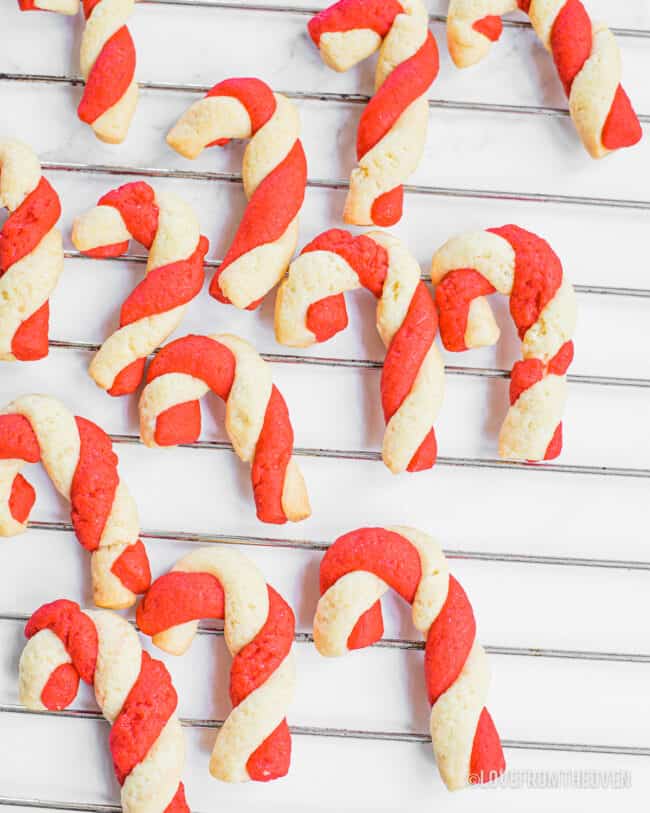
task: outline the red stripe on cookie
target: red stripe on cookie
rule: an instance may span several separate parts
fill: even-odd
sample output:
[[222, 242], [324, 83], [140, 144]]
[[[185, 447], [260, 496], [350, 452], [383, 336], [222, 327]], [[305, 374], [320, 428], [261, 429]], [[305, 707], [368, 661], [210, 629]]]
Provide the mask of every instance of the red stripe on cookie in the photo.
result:
[[146, 635], [154, 636], [174, 626], [188, 622], [208, 618], [220, 619], [224, 617], [225, 599], [223, 589], [219, 581], [209, 573], [190, 573], [173, 571], [156, 579], [137, 608], [136, 617], [138, 626]]
[[134, 78], [136, 62], [135, 46], [127, 26], [122, 26], [104, 44], [92, 68], [86, 81], [83, 94], [77, 110], [79, 119], [86, 123], [91, 124], [116, 104], [125, 94]]
[[480, 784], [492, 781], [504, 772], [506, 765], [500, 738], [488, 710], [483, 708], [476, 729], [470, 761], [469, 779], [471, 784]]
[[106, 433], [95, 424], [83, 418], [75, 417], [80, 440], [80, 453], [71, 488], [71, 517], [73, 526], [80, 543], [86, 550], [93, 551], [98, 548], [108, 518], [110, 514], [119, 480], [117, 469], [118, 460], [112, 448], [112, 442]]
[[154, 437], [155, 443], [159, 446], [168, 446], [193, 443], [199, 438], [201, 427], [201, 409], [198, 401], [190, 401], [175, 405], [162, 412], [157, 416]]
[[556, 354], [550, 361], [548, 365], [548, 372], [557, 375], [564, 375], [567, 371], [574, 358], [574, 345], [573, 341], [566, 341], [561, 347]]
[[256, 445], [251, 474], [257, 515], [260, 520], [269, 523], [281, 524], [286, 522], [287, 518], [282, 505], [282, 497], [287, 467], [291, 458], [294, 437], [287, 407], [283, 397], [277, 388], [273, 385], [266, 411], [261, 432]]
[[49, 331], [49, 302], [45, 302], [40, 308], [20, 324], [12, 339], [11, 346], [11, 351], [18, 361], [37, 360], [47, 356], [49, 349], [48, 335]]
[[557, 458], [560, 454], [562, 450], [563, 439], [562, 428], [562, 423], [560, 422], [557, 427], [544, 455], [544, 460], [549, 460]]
[[395, 0], [342, 0], [338, 3], [320, 12], [309, 20], [308, 30], [312, 40], [317, 47], [323, 34], [363, 29], [370, 29], [374, 31], [383, 39], [389, 31], [396, 16], [404, 11], [400, 3]]
[[0, 459], [19, 459], [29, 463], [37, 463], [40, 459], [40, 447], [36, 436], [28, 419], [22, 415], [14, 414], [0, 415]]
[[605, 148], [614, 150], [635, 145], [641, 140], [643, 133], [639, 119], [633, 108], [630, 100], [624, 89], [619, 84], [610, 111], [603, 128], [601, 139]]
[[475, 269], [467, 268], [451, 270], [435, 288], [435, 302], [439, 312], [441, 337], [445, 348], [451, 351], [463, 351], [467, 349], [465, 338], [470, 305], [474, 299], [494, 293], [496, 289]]
[[472, 28], [486, 37], [491, 41], [497, 41], [501, 36], [503, 29], [503, 24], [501, 18], [496, 15], [488, 15], [476, 21], [472, 26]]
[[86, 256], [94, 258], [104, 259], [102, 258], [116, 257], [126, 252], [128, 248], [129, 242], [128, 240], [120, 243], [111, 244], [94, 248], [88, 248], [83, 250], [82, 253]]
[[117, 209], [122, 217], [127, 230], [137, 242], [139, 242], [147, 248], [151, 247], [158, 228], [159, 209], [155, 201], [155, 192], [150, 185], [141, 181], [126, 184], [108, 192], [98, 202], [98, 206], [111, 206]]
[[[272, 243], [281, 238], [290, 224], [297, 215], [303, 203], [307, 178], [307, 168], [305, 155], [301, 142], [297, 140], [288, 154], [278, 166], [264, 178], [251, 197], [232, 243], [212, 280], [210, 287], [210, 294], [221, 302], [228, 302], [219, 285], [219, 278], [226, 268], [246, 253], [262, 245]], [[260, 302], [254, 302], [247, 309], [254, 309]]]
[[144, 760], [177, 706], [177, 694], [172, 684], [170, 676], [164, 664], [152, 658], [143, 651], [140, 672], [111, 728], [109, 741], [116, 777], [121, 785], [133, 769]]
[[95, 626], [89, 617], [81, 611], [78, 604], [68, 600], [60, 599], [40, 607], [31, 617], [25, 626], [25, 635], [28, 639], [44, 629], [48, 629], [59, 637], [70, 657], [73, 665], [82, 680], [91, 685], [93, 681], [98, 651], [98, 640]]
[[10, 512], [13, 518], [21, 524], [27, 521], [36, 498], [35, 490], [31, 485], [21, 474], [17, 474], [13, 481], [10, 495], [8, 503]]
[[357, 156], [359, 160], [385, 136], [408, 106], [425, 93], [437, 76], [439, 64], [437, 47], [432, 35], [428, 33], [424, 43], [413, 56], [398, 65], [390, 74], [365, 108], [361, 118], [357, 135]]
[[[421, 567], [419, 555], [413, 545], [401, 535], [383, 528], [362, 528], [340, 537], [333, 546], [328, 549], [321, 563], [320, 572], [320, 589], [321, 595], [341, 577], [350, 572], [361, 570], [373, 573], [386, 582], [408, 602], [412, 604], [421, 576]], [[348, 649], [363, 648], [380, 639], [383, 632], [383, 623], [380, 603], [376, 602], [365, 614], [361, 615], [348, 639]]]
[[546, 241], [534, 234], [514, 225], [507, 225], [499, 228], [488, 229], [488, 232], [496, 234], [506, 240], [512, 247], [515, 253], [515, 267], [513, 285], [510, 297], [510, 312], [518, 330], [519, 336], [522, 340], [527, 330], [538, 321], [541, 312], [554, 296], [561, 284], [563, 275], [562, 266], [558, 257]]
[[306, 326], [314, 335], [318, 343], [325, 342], [347, 327], [349, 322], [345, 300], [343, 294], [334, 294], [311, 304], [307, 309], [306, 318]]
[[388, 227], [395, 224], [401, 218], [403, 209], [403, 199], [404, 195], [403, 186], [398, 186], [384, 193], [376, 198], [373, 203], [371, 209], [371, 217], [374, 224], [383, 227]]
[[42, 176], [37, 186], [14, 211], [10, 214], [0, 232], [0, 271], [3, 275], [9, 267], [31, 253], [39, 244], [43, 238], [56, 224], [61, 214], [59, 197], [47, 180]]
[[516, 362], [513, 366], [511, 373], [509, 393], [510, 403], [512, 406], [518, 400], [522, 393], [543, 379], [545, 373], [543, 364], [541, 360], [536, 358], [532, 358]]
[[[387, 423], [399, 409], [411, 391], [422, 364], [435, 339], [438, 323], [435, 305], [424, 283], [420, 282], [417, 286], [404, 321], [391, 342], [386, 355], [382, 372], [381, 387], [384, 416]], [[436, 447], [433, 428], [416, 452], [407, 470], [414, 471], [429, 468], [434, 464]]]
[[175, 795], [163, 813], [189, 813], [189, 806], [186, 800], [184, 786], [182, 782], [179, 785]]
[[151, 270], [123, 303], [120, 314], [120, 323], [121, 327], [155, 314], [162, 313], [189, 302], [200, 292], [204, 281], [203, 264], [209, 245], [207, 238], [201, 236], [194, 252], [189, 258], [177, 261]]
[[[275, 112], [277, 105], [273, 92], [267, 84], [256, 78], [229, 78], [217, 84], [206, 94], [206, 98], [224, 96], [235, 98], [246, 108], [251, 121], [251, 129], [253, 134], [268, 122]], [[228, 138], [219, 141], [219, 147], [228, 143]]]
[[[290, 652], [295, 632], [295, 619], [292, 609], [274, 589], [268, 586], [269, 610], [266, 622], [256, 637], [236, 655], [232, 664], [230, 682], [230, 695], [233, 706], [238, 705], [273, 674]], [[249, 757], [246, 768], [251, 779], [257, 781], [269, 781], [286, 775], [289, 769], [291, 753], [291, 738], [285, 719]]]
[[79, 683], [79, 675], [73, 664], [69, 663], [65, 663], [58, 666], [51, 674], [41, 692], [40, 700], [47, 709], [52, 710], [60, 710], [64, 709], [73, 701], [77, 694]]
[[134, 543], [129, 545], [115, 561], [110, 570], [121, 582], [125, 587], [136, 595], [145, 593], [151, 584], [151, 574], [149, 560], [143, 543], [139, 539]]
[[577, 0], [567, 0], [555, 20], [550, 37], [552, 55], [560, 78], [568, 96], [575, 77], [579, 72], [590, 55], [592, 47], [592, 26], [591, 21], [582, 3]]
[[441, 610], [428, 631], [425, 652], [425, 673], [429, 700], [432, 705], [455, 682], [465, 663], [475, 640], [476, 626], [472, 608], [463, 589], [454, 577], [450, 575], [447, 598]]
[[144, 375], [146, 359], [140, 357], [124, 368], [116, 375], [112, 385], [107, 391], [109, 395], [116, 397], [132, 393], [137, 389]]

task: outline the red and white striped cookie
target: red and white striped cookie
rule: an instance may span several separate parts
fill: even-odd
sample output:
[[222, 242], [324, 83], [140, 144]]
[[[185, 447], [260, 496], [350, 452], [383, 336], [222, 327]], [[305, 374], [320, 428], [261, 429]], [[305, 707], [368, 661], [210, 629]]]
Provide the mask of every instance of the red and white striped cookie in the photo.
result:
[[429, 469], [435, 463], [437, 448], [433, 424], [441, 406], [444, 392], [444, 366], [434, 341], [438, 322], [434, 303], [421, 277], [421, 267], [399, 240], [383, 232], [373, 232], [356, 237], [345, 231], [333, 229], [323, 233], [303, 249], [301, 255], [291, 264], [288, 276], [280, 286], [276, 300], [275, 321], [276, 338], [281, 344], [303, 347], [327, 340], [347, 326], [347, 314], [343, 292], [364, 286], [378, 299], [376, 320], [378, 331], [387, 350], [382, 372], [381, 389], [383, 411], [387, 425], [383, 441], [382, 456], [385, 464], [393, 473]]
[[375, 77], [375, 94], [362, 114], [357, 135], [357, 167], [352, 172], [343, 217], [348, 224], [390, 226], [401, 220], [403, 204], [403, 184], [418, 166], [424, 150], [429, 115], [427, 93], [438, 72], [438, 53], [435, 41], [428, 29], [428, 16], [422, 0], [341, 0], [311, 19], [307, 28], [328, 67], [344, 72], [380, 48]]
[[568, 98], [571, 116], [585, 147], [593, 158], [600, 158], [612, 151], [636, 144], [642, 137], [641, 125], [628, 97], [621, 85], [621, 56], [615, 37], [605, 25], [592, 23], [581, 0], [449, 0], [447, 35], [451, 56], [458, 67], [467, 67], [481, 60], [502, 33], [501, 15], [518, 8], [528, 14], [532, 25], [547, 51], [551, 54]]
[[226, 430], [236, 453], [242, 461], [251, 462], [251, 477], [258, 518], [263, 522], [278, 523], [303, 520], [311, 514], [307, 492], [301, 471], [293, 457], [293, 431], [285, 401], [272, 381], [270, 368], [249, 343], [233, 335], [223, 334], [211, 336], [191, 335], [178, 339], [163, 347], [151, 362], [139, 405], [141, 438], [146, 447], [170, 446], [197, 441], [201, 430], [201, 413], [199, 399], [210, 390], [226, 402]]
[[80, 679], [93, 686], [98, 705], [111, 726], [109, 742], [115, 773], [121, 787], [121, 802], [124, 813], [189, 813], [181, 777], [185, 759], [185, 743], [180, 721], [176, 715], [177, 695], [166, 667], [143, 652], [135, 629], [123, 617], [104, 611], [82, 611], [76, 603], [66, 600], [57, 600], [40, 608], [32, 615], [25, 628], [25, 635], [29, 640], [20, 658], [19, 675], [20, 700], [27, 708], [37, 710], [60, 710], [66, 708], [76, 697]]
[[168, 134], [167, 141], [171, 147], [186, 158], [195, 159], [205, 147], [226, 145], [231, 138], [251, 138], [244, 155], [242, 177], [248, 204], [235, 236], [211, 283], [210, 294], [220, 301], [233, 304], [239, 308], [254, 309], [284, 275], [296, 247], [298, 231], [298, 215], [303, 202], [307, 179], [306, 158], [299, 138], [300, 124], [297, 108], [286, 97], [273, 92], [264, 82], [253, 78], [232, 78], [215, 85], [204, 98], [193, 104], [183, 115]]
[[0, 536], [12, 536], [24, 532], [35, 500], [34, 489], [20, 473], [25, 463], [42, 462], [56, 489], [71, 505], [71, 521], [78, 540], [85, 549], [92, 552], [91, 565], [94, 601], [98, 606], [116, 609], [129, 607], [135, 602], [136, 594], [146, 591], [150, 583], [150, 571], [146, 550], [139, 538], [139, 525], [136, 505], [118, 473], [118, 458], [113, 452], [110, 438], [95, 424], [83, 418], [74, 416], [56, 399], [42, 395], [28, 395], [17, 399], [0, 411]]
[[137, 104], [138, 88], [135, 78], [136, 55], [135, 48], [127, 23], [133, 11], [135, 0], [82, 0], [86, 22], [81, 41], [80, 56], [80, 67], [85, 86], [78, 110], [79, 119], [91, 126], [98, 139], [111, 144], [121, 143], [126, 137]]
[[523, 361], [516, 362], [511, 372], [510, 391], [510, 408], [499, 435], [499, 453], [501, 457], [517, 460], [536, 461], [553, 459], [560, 454], [562, 447], [562, 418], [566, 397], [566, 372], [573, 359], [574, 350], [572, 338], [576, 323], [576, 301], [573, 287], [564, 274], [560, 260], [545, 240], [513, 224], [497, 228], [462, 234], [451, 239], [435, 253], [430, 276], [436, 288], [435, 299], [439, 310], [441, 338], [447, 350], [458, 351], [495, 344], [499, 340], [500, 332], [485, 296], [497, 291], [510, 297], [510, 312], [522, 342]]
[[49, 298], [63, 269], [63, 251], [61, 234], [55, 226], [60, 216], [61, 210], [58, 195], [43, 176], [39, 159], [29, 146], [14, 140], [0, 140], [0, 206], [9, 210], [9, 216], [0, 230], [0, 360], [32, 361], [48, 355]]
[[269, 781], [286, 775], [290, 767], [291, 738], [285, 716], [294, 694], [295, 670], [292, 648], [294, 638], [295, 620], [291, 608], [266, 581], [255, 564], [236, 550], [211, 547], [196, 550], [177, 562], [172, 571], [156, 580], [137, 609], [137, 624], [144, 633], [153, 636], [154, 644], [170, 654], [181, 655], [188, 649], [196, 633], [199, 619], [208, 618], [224, 619], [226, 643], [233, 659], [230, 675], [230, 696], [233, 709], [218, 732], [210, 762], [210, 772], [214, 777], [228, 782]]
[[79, 0], [18, 0], [18, 4], [21, 11], [44, 11], [55, 12], [67, 15], [74, 15], [78, 13], [79, 9]]
[[337, 656], [376, 643], [383, 636], [383, 620], [379, 599], [390, 587], [413, 606], [413, 623], [426, 637], [424, 665], [429, 700], [432, 705], [430, 726], [433, 748], [440, 773], [448, 789], [452, 790], [493, 780], [505, 770], [505, 762], [499, 736], [489, 713], [485, 707], [490, 679], [489, 666], [485, 652], [476, 639], [476, 626], [471, 605], [461, 586], [448, 571], [448, 564], [438, 544], [425, 533], [406, 527], [357, 529], [341, 537], [327, 550], [320, 567], [320, 597], [314, 621], [314, 642], [319, 652], [326, 656]]
[[143, 377], [146, 359], [180, 324], [190, 301], [200, 293], [204, 281], [203, 264], [208, 247], [208, 239], [201, 235], [198, 220], [192, 208], [182, 199], [171, 193], [158, 193], [146, 182], [133, 182], [111, 191], [101, 198], [97, 206], [75, 220], [71, 239], [78, 250], [90, 257], [116, 257], [126, 252], [130, 238], [136, 240], [149, 249], [146, 276], [123, 303], [120, 314], [120, 328], [104, 342], [90, 364], [89, 373], [99, 386], [115, 397], [135, 392]]

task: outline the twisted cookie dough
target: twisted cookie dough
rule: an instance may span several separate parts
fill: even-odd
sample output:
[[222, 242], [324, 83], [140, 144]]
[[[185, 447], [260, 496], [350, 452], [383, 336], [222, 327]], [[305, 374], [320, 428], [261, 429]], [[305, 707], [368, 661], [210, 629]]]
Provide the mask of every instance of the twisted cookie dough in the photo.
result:
[[379, 599], [390, 587], [412, 605], [413, 624], [426, 636], [424, 667], [429, 700], [432, 705], [430, 728], [434, 752], [443, 781], [450, 790], [493, 780], [506, 769], [499, 735], [485, 706], [490, 680], [489, 667], [484, 649], [476, 642], [476, 626], [471, 606], [463, 589], [449, 572], [447, 562], [439, 546], [431, 537], [417, 530], [403, 527], [385, 528], [359, 528], [337, 539], [324, 556], [320, 569], [321, 594], [314, 621], [314, 642], [321, 655], [336, 656], [376, 643], [383, 635], [383, 621]]
[[188, 109], [168, 134], [167, 140], [171, 147], [186, 158], [195, 159], [205, 147], [226, 145], [231, 138], [251, 138], [244, 155], [242, 178], [248, 204], [235, 236], [211, 283], [210, 294], [220, 301], [233, 304], [239, 308], [254, 309], [284, 275], [296, 247], [298, 231], [298, 215], [303, 202], [307, 179], [306, 159], [299, 136], [300, 123], [296, 106], [281, 94], [276, 94], [262, 81], [252, 78], [232, 78], [215, 85], [206, 96]]
[[[85, 85], [77, 112], [81, 121], [90, 125], [98, 139], [109, 144], [120, 144], [126, 137], [137, 104], [138, 88], [135, 78], [136, 52], [132, 37], [126, 24], [133, 12], [135, 0], [82, 0], [86, 22], [82, 36], [80, 51], [80, 69]], [[70, 15], [76, 14], [79, 9], [79, 0], [17, 0], [22, 11], [50, 11]]]
[[118, 459], [112, 450], [110, 438], [95, 424], [83, 418], [73, 416], [60, 402], [48, 396], [28, 395], [17, 399], [0, 412], [0, 536], [12, 536], [24, 532], [35, 500], [35, 491], [20, 473], [25, 463], [35, 463], [41, 460], [57, 491], [71, 503], [71, 520], [80, 545], [92, 552], [91, 563], [94, 602], [99, 606], [115, 609], [130, 607], [135, 601], [136, 594], [145, 592], [150, 585], [150, 570], [146, 551], [139, 537], [139, 525], [136, 506], [117, 470]]
[[327, 340], [347, 326], [347, 314], [343, 292], [364, 286], [377, 297], [377, 328], [387, 351], [382, 373], [381, 391], [386, 427], [382, 451], [383, 462], [394, 473], [432, 468], [438, 453], [433, 424], [441, 406], [444, 390], [444, 366], [434, 341], [438, 322], [433, 300], [421, 278], [420, 267], [400, 241], [386, 233], [374, 232], [356, 237], [345, 231], [334, 229], [323, 233], [308, 245], [291, 265], [288, 276], [279, 289], [276, 301], [275, 326], [277, 340], [284, 345], [303, 347]]
[[97, 206], [75, 220], [71, 239], [78, 250], [90, 257], [115, 257], [126, 252], [131, 237], [149, 249], [146, 276], [122, 305], [120, 316], [120, 328], [104, 342], [90, 364], [89, 372], [94, 381], [111, 395], [119, 396], [135, 392], [143, 377], [146, 359], [180, 324], [189, 303], [201, 290], [204, 281], [203, 264], [208, 248], [208, 240], [200, 234], [199, 224], [193, 209], [179, 197], [170, 193], [157, 193], [145, 181], [127, 184], [109, 192], [101, 198]]
[[196, 633], [199, 618], [224, 618], [226, 644], [233, 657], [230, 681], [230, 693], [233, 709], [218, 732], [210, 762], [210, 772], [215, 777], [228, 782], [267, 781], [284, 776], [290, 770], [291, 738], [285, 716], [294, 694], [295, 669], [292, 651], [295, 623], [293, 612], [281, 596], [269, 585], [253, 562], [237, 551], [211, 547], [198, 549], [176, 563], [172, 571], [156, 580], [138, 609], [136, 621], [143, 632], [152, 636], [154, 644], [169, 653], [179, 655], [188, 649]]
[[211, 390], [226, 402], [226, 429], [235, 451], [242, 461], [251, 461], [251, 476], [258, 518], [263, 522], [278, 523], [304, 520], [311, 512], [306, 488], [300, 469], [292, 456], [293, 432], [285, 400], [272, 382], [269, 366], [246, 341], [228, 334], [210, 336], [190, 335], [169, 343], [158, 353], [150, 365], [139, 405], [141, 438], [147, 447], [170, 446], [197, 441], [201, 428], [200, 398]]
[[116, 776], [121, 786], [121, 800], [124, 813], [189, 813], [181, 777], [185, 756], [184, 735], [176, 713], [177, 695], [165, 666], [142, 651], [136, 631], [123, 617], [104, 611], [82, 611], [75, 602], [59, 599], [38, 609], [28, 621], [25, 631], [28, 642], [21, 656], [19, 670], [20, 701], [29, 709], [62, 710], [75, 699], [80, 679], [94, 687], [97, 702], [111, 726], [109, 742]]
[[126, 24], [133, 12], [135, 0], [82, 0], [86, 22], [81, 41], [80, 56], [80, 70], [86, 85], [78, 109], [78, 118], [91, 126], [98, 139], [110, 144], [120, 144], [126, 137], [137, 104], [138, 88], [135, 78], [136, 54], [132, 37]]
[[500, 432], [499, 453], [501, 457], [527, 461], [549, 460], [558, 456], [562, 448], [562, 418], [566, 397], [566, 372], [572, 361], [574, 350], [572, 339], [576, 322], [576, 305], [573, 287], [564, 274], [559, 258], [544, 239], [513, 225], [462, 234], [450, 240], [436, 252], [432, 262], [431, 279], [436, 286], [435, 299], [439, 309], [441, 338], [447, 350], [457, 351], [496, 344], [500, 333], [485, 297], [497, 291], [510, 297], [510, 311], [522, 341], [523, 361], [516, 362], [511, 373], [509, 410]]
[[40, 162], [30, 147], [16, 140], [0, 140], [0, 206], [7, 208], [10, 213], [0, 232], [0, 360], [8, 361], [12, 360], [29, 361], [40, 359], [48, 355], [49, 299], [63, 270], [63, 251], [61, 234], [55, 227], [61, 213], [58, 195], [42, 174]]
[[357, 137], [358, 167], [352, 171], [343, 217], [347, 224], [389, 226], [401, 220], [403, 204], [403, 184], [418, 166], [424, 149], [428, 122], [427, 91], [438, 74], [438, 53], [435, 41], [428, 29], [428, 16], [422, 0], [385, 0], [381, 2], [362, 0], [342, 0], [314, 16], [308, 25], [309, 33], [327, 65], [338, 71], [345, 71], [380, 48], [375, 77], [375, 93], [361, 117]]
[[578, 0], [449, 0], [447, 35], [450, 54], [458, 67], [466, 67], [480, 61], [488, 52], [492, 42], [499, 38], [502, 30], [501, 15], [518, 8], [527, 13], [534, 29], [545, 47], [551, 54], [569, 100], [570, 113], [584, 145], [592, 157], [600, 158], [612, 151], [637, 144], [642, 135], [641, 125], [621, 84], [621, 61], [619, 48], [611, 31], [602, 24], [592, 24], [583, 3]]

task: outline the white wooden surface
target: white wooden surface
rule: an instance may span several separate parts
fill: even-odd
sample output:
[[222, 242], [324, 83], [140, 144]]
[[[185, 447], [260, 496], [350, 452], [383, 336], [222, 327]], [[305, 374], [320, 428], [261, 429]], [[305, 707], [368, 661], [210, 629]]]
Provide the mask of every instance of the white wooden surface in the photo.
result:
[[[326, 542], [361, 524], [409, 523], [435, 534], [449, 550], [507, 556], [454, 559], [453, 568], [474, 602], [481, 640], [489, 646], [649, 655], [648, 632], [648, 479], [441, 467], [424, 474], [394, 478], [377, 462], [301, 457], [312, 499], [313, 519], [291, 527], [262, 526], [253, 515], [247, 470], [231, 452], [189, 449], [155, 451], [126, 444], [118, 448], [124, 478], [137, 498], [143, 529]], [[207, 763], [214, 731], [188, 728], [187, 792], [192, 810], [472, 810], [610, 809], [641, 810], [647, 805], [649, 757], [507, 749], [506, 756], [516, 781], [516, 771], [630, 771], [631, 788], [617, 791], [502, 789], [446, 794], [426, 744], [295, 736], [291, 777], [269, 785], [227, 786], [209, 778]], [[426, 156], [412, 183], [432, 186], [649, 200], [650, 141], [596, 164], [585, 155], [568, 119], [432, 108]], [[140, 3], [132, 21], [141, 81], [210, 85], [227, 76], [258, 75], [280, 91], [371, 93], [372, 61], [343, 76], [326, 69], [306, 36], [303, 14]], [[505, 740], [650, 747], [649, 663], [585, 658], [494, 654], [490, 709]], [[426, 270], [434, 249], [456, 231], [515, 222], [548, 238], [575, 284], [650, 289], [647, 254], [650, 214], [630, 209], [407, 195], [406, 215], [395, 231], [406, 240]], [[25, 138], [50, 162], [239, 172], [242, 146], [210, 151], [191, 166], [165, 146], [163, 134], [196, 95], [184, 92], [144, 90], [128, 142], [114, 149], [100, 144], [75, 118], [78, 87], [0, 79], [0, 133]], [[377, 647], [338, 661], [323, 661], [310, 644], [297, 643], [299, 683], [291, 724], [404, 732], [426, 732], [428, 711], [423, 689], [422, 652]], [[107, 727], [103, 722], [0, 714], [0, 796], [115, 804], [120, 799], [107, 751]], [[298, 447], [377, 451], [383, 430], [378, 394], [379, 371], [277, 363], [272, 370], [292, 412]], [[649, 468], [648, 389], [575, 383], [570, 386], [562, 464]], [[432, 24], [441, 52], [441, 74], [430, 94], [433, 99], [565, 106], [551, 63], [530, 31], [509, 28], [484, 65], [460, 74], [449, 64], [442, 24]], [[88, 603], [88, 560], [70, 533], [31, 529], [25, 536], [0, 543], [0, 615], [27, 612], [61, 595]], [[575, 374], [650, 379], [650, 303], [647, 299], [582, 293]], [[143, 274], [139, 263], [70, 259], [52, 302], [52, 338], [99, 343], [116, 324], [119, 303]], [[0, 402], [32, 390], [54, 394], [113, 433], [137, 433], [136, 398], [110, 399], [87, 378], [88, 351], [55, 348], [42, 363], [0, 367]], [[448, 375], [446, 400], [437, 427], [441, 455], [492, 459], [506, 403], [507, 380]], [[2, 0], [0, 73], [74, 75], [81, 20], [18, 13], [12, 0]], [[300, 107], [311, 178], [342, 181], [350, 171], [359, 105], [305, 100]], [[222, 638], [200, 635], [185, 659], [168, 659], [185, 717], [222, 718], [227, 714], [227, 656]], [[243, 547], [294, 606], [301, 631], [308, 631], [317, 598], [319, 551], [270, 543]], [[155, 186], [173, 188], [195, 204], [214, 259], [223, 256], [245, 205], [241, 185], [201, 180], [156, 179]], [[233, 330], [254, 341], [262, 352], [283, 353], [272, 337], [272, 297], [255, 315], [220, 306], [205, 293], [192, 305], [179, 333]], [[351, 327], [332, 342], [304, 354], [352, 359], [382, 359], [368, 295], [351, 296]], [[48, 171], [62, 198], [66, 242], [73, 217], [130, 176]], [[640, 112], [650, 114], [650, 39], [621, 38], [625, 85]], [[23, 643], [21, 622], [0, 619], [0, 705], [17, 704], [16, 665]], [[344, 192], [310, 188], [303, 211], [300, 244], [339, 221]], [[519, 352], [504, 303], [499, 304], [506, 338], [497, 349], [446, 357], [450, 364], [507, 369]], [[615, 26], [650, 29], [647, 0], [592, 0], [589, 9]], [[68, 520], [67, 510], [38, 466], [27, 473], [38, 489], [35, 520]], [[148, 548], [155, 576], [188, 550], [188, 542], [148, 539]], [[406, 609], [389, 598], [385, 603], [387, 636], [415, 639]], [[221, 407], [211, 402], [205, 412], [204, 439], [224, 438]], [[567, 557], [642, 563], [633, 568], [562, 563]], [[94, 708], [90, 692], [83, 691], [76, 707]], [[444, 0], [428, 0], [431, 13], [444, 13]], [[513, 561], [512, 555], [547, 559]]]

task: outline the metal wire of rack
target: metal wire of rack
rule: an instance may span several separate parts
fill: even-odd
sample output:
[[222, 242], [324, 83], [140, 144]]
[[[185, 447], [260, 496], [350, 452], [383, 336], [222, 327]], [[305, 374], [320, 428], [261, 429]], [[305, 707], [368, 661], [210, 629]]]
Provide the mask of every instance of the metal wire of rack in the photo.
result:
[[[650, 211], [650, 200], [411, 185], [404, 186], [407, 193], [445, 198], [466, 198], [631, 210]], [[642, 571], [650, 571], [650, 561], [526, 555], [454, 549], [444, 552], [451, 559]], [[549, 464], [538, 466], [494, 459], [438, 457], [438, 465], [536, 472], [639, 478], [650, 479], [650, 468]], [[235, 173], [44, 161], [45, 171], [241, 183], [241, 175]], [[172, 540], [192, 544], [231, 544], [322, 551], [329, 547], [326, 541], [197, 533], [172, 530], [143, 530], [141, 536], [149, 541]], [[614, 652], [486, 645], [485, 649], [492, 655], [636, 663], [650, 663], [650, 653]], [[515, 105], [430, 98], [429, 106], [438, 109], [559, 118], [568, 117], [568, 109], [538, 105]], [[650, 747], [528, 740], [503, 740], [504, 748], [650, 757]], [[138, 0], [141, 6], [174, 6], [283, 14], [310, 15], [321, 9], [316, 7], [204, 0]], [[431, 742], [428, 733], [362, 730], [311, 726], [291, 726], [292, 733], [299, 735], [416, 743]], [[120, 813], [119, 805], [0, 796], [0, 806], [96, 813]], [[266, 353], [262, 357], [273, 363], [316, 365], [369, 369], [381, 369], [381, 361]], [[567, 378], [573, 384], [650, 389], [650, 379], [574, 374]], [[79, 76], [0, 72], [0, 82], [55, 84], [74, 87], [83, 83]], [[367, 104], [369, 97], [361, 94], [301, 92], [281, 89], [282, 93], [295, 100], [350, 104]], [[381, 460], [380, 452], [372, 451], [308, 448], [295, 448], [296, 455], [364, 461]], [[86, 720], [103, 719], [99, 711], [88, 709], [35, 712], [16, 705], [0, 703], [0, 713], [39, 715]], [[587, 285], [574, 286], [579, 294], [650, 299], [650, 289]], [[210, 88], [194, 84], [141, 81], [139, 87], [156, 92], [204, 93]], [[501, 379], [509, 377], [508, 370], [447, 365], [447, 374]], [[386, 638], [376, 643], [376, 647], [423, 650], [422, 641]], [[72, 533], [72, 525], [63, 522], [30, 521], [29, 526], [33, 530]], [[64, 350], [96, 351], [98, 344], [52, 339], [49, 346]], [[343, 179], [310, 178], [308, 186], [340, 191], [348, 186]], [[215, 729], [224, 724], [221, 719], [185, 718], [181, 722], [187, 727]], [[612, 28], [618, 37], [650, 39], [650, 29]], [[232, 451], [229, 443], [218, 441], [199, 441], [187, 447], [217, 451]], [[4, 610], [0, 615], [0, 623], [25, 622], [28, 615]], [[108, 261], [146, 263], [146, 255], [131, 253]], [[132, 444], [141, 442], [136, 435], [114, 434], [111, 439], [117, 443]], [[505, 27], [520, 29], [531, 28], [528, 22], [504, 19]], [[223, 629], [199, 626], [199, 634], [223, 636]], [[299, 645], [314, 642], [310, 633], [297, 633], [295, 639]], [[447, 18], [441, 14], [430, 14], [430, 21], [443, 24]], [[69, 250], [65, 252], [68, 259], [81, 258], [81, 253]], [[650, 125], [650, 112], [638, 116], [642, 123]], [[205, 265], [218, 268], [220, 260], [210, 260]]]

